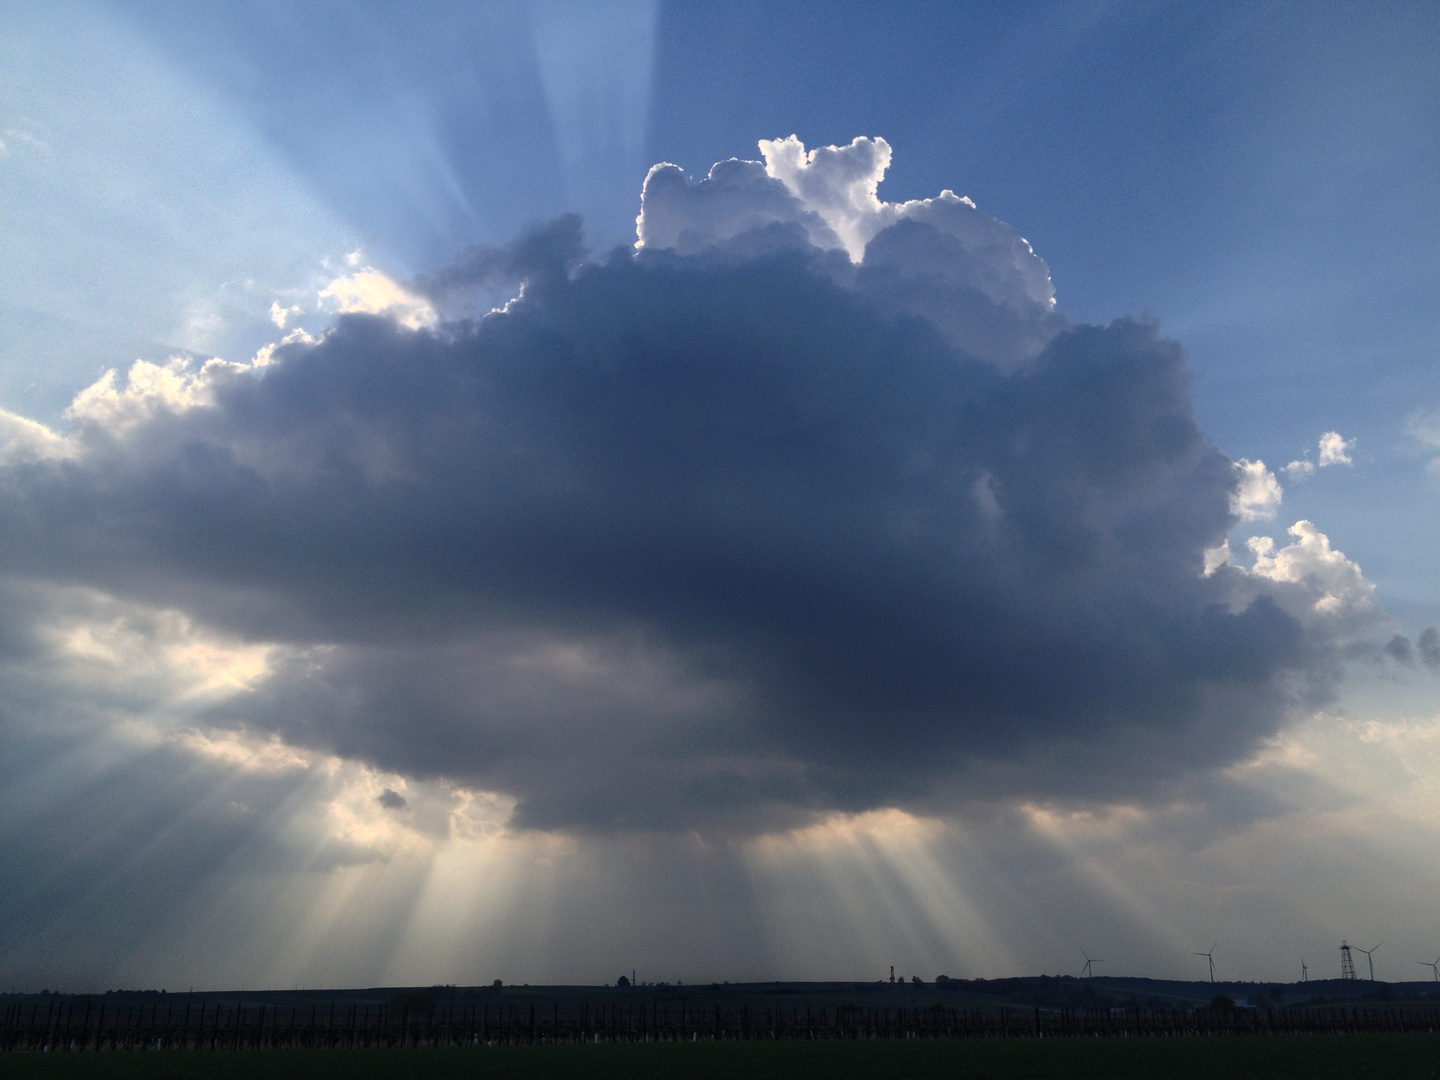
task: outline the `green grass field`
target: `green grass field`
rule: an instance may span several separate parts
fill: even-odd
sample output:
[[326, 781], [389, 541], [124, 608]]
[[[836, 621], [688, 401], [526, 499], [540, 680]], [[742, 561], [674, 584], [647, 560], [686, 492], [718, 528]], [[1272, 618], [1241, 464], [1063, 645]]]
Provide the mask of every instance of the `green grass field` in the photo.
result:
[[778, 1042], [522, 1047], [459, 1050], [56, 1053], [0, 1055], [0, 1076], [18, 1079], [137, 1080], [244, 1080], [278, 1078], [301, 1080], [570, 1080], [719, 1080], [792, 1078], [890, 1080], [1025, 1078], [1029, 1080], [1123, 1080], [1134, 1078], [1303, 1080], [1436, 1077], [1440, 1070], [1440, 1035], [1336, 1035], [1151, 1039], [989, 1040]]

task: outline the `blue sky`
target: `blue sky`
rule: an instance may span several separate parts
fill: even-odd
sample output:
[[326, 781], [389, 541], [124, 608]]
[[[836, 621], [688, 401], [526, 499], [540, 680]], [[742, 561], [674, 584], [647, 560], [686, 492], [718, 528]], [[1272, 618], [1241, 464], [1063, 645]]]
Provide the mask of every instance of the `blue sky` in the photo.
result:
[[[0, 977], [16, 984], [599, 980], [639, 964], [661, 978], [856, 976], [898, 962], [924, 976], [1067, 970], [1081, 945], [1140, 974], [1186, 975], [1190, 950], [1232, 934], [1231, 975], [1285, 978], [1335, 936], [1435, 945], [1423, 936], [1439, 804], [1436, 683], [1422, 633], [1440, 620], [1440, 21], [1431, 5], [1251, 4], [432, 4], [417, 14], [377, 3], [211, 5], [6, 3], [0, 20], [0, 469], [32, 527], [0, 536], [12, 617], [0, 708], [11, 903], [32, 914], [0, 938]], [[1179, 700], [1157, 683], [1154, 698], [1133, 703], [1052, 641], [1047, 679], [1096, 698], [1090, 721], [1029, 698], [1021, 714], [982, 723], [964, 710], [928, 650], [973, 648], [955, 611], [931, 599], [957, 583], [864, 545], [862, 526], [889, 488], [843, 448], [939, 420], [939, 402], [977, 427], [1047, 417], [1079, 449], [1055, 450], [1045, 476], [1066, 472], [1104, 433], [1044, 379], [1018, 398], [977, 368], [962, 388], [922, 359], [935, 347], [892, 326], [893, 374], [873, 414], [827, 413], [835, 444], [779, 441], [768, 460], [725, 433], [779, 421], [748, 401], [793, 401], [811, 416], [822, 377], [803, 366], [782, 383], [739, 360], [769, 347], [726, 317], [715, 296], [785, 296], [774, 341], [830, 342], [862, 371], [862, 296], [938, 325], [947, 344], [1006, 369], [1022, 354], [1057, 379], [1132, 357], [1106, 399], [1193, 404], [1196, 430], [1255, 477], [1276, 477], [1230, 520], [1229, 604], [1336, 600], [1318, 622], [1296, 607], [1305, 660], [1293, 659], [1257, 613], [1247, 648], [1274, 666], [1274, 702], [1256, 690], [1226, 726], [1202, 707], [1142, 754], [1092, 718]], [[706, 242], [741, 262], [718, 270], [659, 227], [710, 220], [682, 187], [650, 200], [656, 260], [628, 253], [647, 172], [660, 161], [700, 180], [713, 165], [794, 133], [810, 149], [882, 137], [893, 152], [878, 197], [893, 205], [953, 191], [1025, 238], [1047, 266], [1064, 325], [1107, 324], [1128, 314], [1183, 346], [1187, 375], [1163, 344], [1122, 335], [986, 354], [999, 315], [946, 292], [949, 316], [894, 300], [914, 293], [915, 228], [858, 277], [805, 219], [823, 194], [780, 211], [772, 226], [810, 229], [807, 251], [831, 251], [797, 279], [735, 246], [738, 225]], [[529, 311], [589, 341], [643, 339], [667, 319], [733, 336], [737, 370], [755, 398], [710, 386], [698, 365], [691, 383], [589, 385], [590, 399], [695, 408], [690, 426], [730, 449], [733, 473], [651, 471], [657, 456], [718, 468], [646, 412], [616, 428], [563, 392], [581, 376], [533, 343], [548, 382], [498, 384], [469, 414], [460, 353], [411, 351], [473, 299], [531, 282], [510, 324], [528, 328]], [[1079, 488], [1008, 472], [1000, 435], [976, 438], [952, 463], [983, 519], [1018, 520], [1021, 498], [1050, 532], [996, 626], [1120, 626], [1143, 634], [1171, 546], [1197, 558], [1218, 490], [1174, 471], [1171, 523], [1116, 526], [1115, 541], [1148, 536], [1142, 570], [1098, 562], [1093, 581], [1052, 612], [1041, 593]], [[477, 416], [500, 408], [528, 463], [610, 470], [586, 508], [558, 519], [530, 503], [466, 504], [474, 534], [531, 513], [556, 562], [534, 581], [462, 547], [425, 568], [411, 543], [443, 550], [457, 520], [360, 500], [395, 479], [492, 476], [485, 456], [467, 457]], [[193, 446], [250, 469], [248, 484], [322, 469], [363, 447], [348, 485], [253, 505], [254, 537], [223, 522], [252, 488], [199, 470]], [[899, 748], [869, 769], [814, 749], [822, 730], [867, 747], [874, 732], [929, 724], [965, 767], [944, 773]], [[740, 502], [733, 549], [701, 551], [666, 484]], [[580, 746], [622, 715], [614, 781], [550, 751], [501, 753], [507, 738]], [[759, 508], [776, 476], [837, 492], [811, 506], [816, 534]], [[1015, 299], [989, 255], [962, 272], [1048, 340], [1060, 324]], [[611, 942], [552, 932], [585, 908], [637, 912]], [[116, 844], [81, 845], [63, 867], [46, 864], [32, 829], [84, 836], [105, 820]], [[1055, 755], [1087, 747], [1091, 780], [1064, 782], [1010, 736]], [[55, 949], [103, 910], [118, 943], [102, 952]], [[513, 714], [474, 717], [425, 681], [515, 704]], [[580, 213], [593, 270], [547, 220]], [[818, 637], [800, 610], [846, 612], [851, 633]], [[806, 552], [809, 591], [791, 592], [776, 553]], [[902, 489], [913, 521], [930, 521], [939, 489]], [[599, 714], [564, 696], [593, 677], [610, 703]], [[465, 908], [470, 943], [457, 958], [439, 930]], [[166, 933], [125, 932], [126, 912], [159, 910]], [[895, 711], [842, 716], [834, 701], [882, 697]], [[346, 330], [367, 311], [419, 337]], [[876, 928], [840, 948], [816, 922]], [[1357, 870], [1337, 883], [1325, 852], [1338, 842]], [[221, 911], [239, 929], [212, 941], [199, 928]], [[666, 247], [698, 260], [692, 276], [665, 269]], [[1012, 232], [986, 233], [1028, 267]]]

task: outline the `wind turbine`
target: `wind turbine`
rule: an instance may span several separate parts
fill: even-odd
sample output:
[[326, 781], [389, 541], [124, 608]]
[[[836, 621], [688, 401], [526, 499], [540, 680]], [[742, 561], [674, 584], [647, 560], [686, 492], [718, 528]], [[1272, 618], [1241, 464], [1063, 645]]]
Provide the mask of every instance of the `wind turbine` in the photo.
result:
[[1091, 978], [1093, 974], [1092, 968], [1094, 963], [1100, 963], [1105, 961], [1098, 958], [1090, 958], [1083, 948], [1082, 953], [1086, 961], [1083, 971], [1083, 978]]
[[[1308, 968], [1302, 955], [1301, 959], [1302, 967], [1302, 983], [1308, 982]], [[1440, 976], [1437, 976], [1437, 981], [1440, 981]]]
[[1436, 961], [1432, 962], [1416, 961], [1421, 966], [1427, 966], [1431, 967], [1435, 977], [1435, 982], [1440, 982], [1440, 957], [1437, 957]]
[[1207, 957], [1209, 968], [1210, 982], [1215, 983], [1215, 971], [1213, 957], [1213, 952], [1218, 943], [1218, 941], [1212, 945], [1212, 950], [1205, 952], [1196, 952], [1192, 955]]
[[1366, 957], [1369, 964], [1369, 975], [1370, 981], [1374, 982], [1373, 958], [1372, 953], [1382, 946], [1383, 942], [1367, 950], [1359, 947], [1352, 947], [1368, 956]]

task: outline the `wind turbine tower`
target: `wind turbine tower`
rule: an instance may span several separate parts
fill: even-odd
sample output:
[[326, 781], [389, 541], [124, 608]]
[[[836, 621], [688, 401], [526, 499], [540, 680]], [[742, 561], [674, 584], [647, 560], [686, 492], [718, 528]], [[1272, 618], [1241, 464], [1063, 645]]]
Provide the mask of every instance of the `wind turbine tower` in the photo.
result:
[[1353, 981], [1357, 979], [1350, 947], [1346, 941], [1342, 941], [1340, 949], [1341, 955], [1341, 980]]
[[1356, 950], [1366, 954], [1369, 965], [1369, 980], [1373, 982], [1375, 979], [1373, 965], [1373, 952], [1377, 950], [1383, 942], [1367, 950], [1355, 946]]
[[1212, 950], [1205, 952], [1196, 952], [1192, 955], [1206, 957], [1209, 967], [1209, 978], [1211, 983], [1215, 983], [1215, 971], [1213, 957], [1213, 952], [1218, 943], [1212, 944]]
[[1091, 978], [1093, 974], [1092, 968], [1094, 963], [1100, 963], [1105, 961], [1098, 958], [1090, 958], [1086, 952], [1082, 949], [1082, 954], [1085, 958], [1085, 963], [1082, 977], [1087, 978]]
[[1302, 983], [1308, 983], [1308, 968], [1303, 957], [1301, 957], [1302, 969]]
[[1419, 966], [1426, 966], [1431, 967], [1435, 977], [1435, 982], [1440, 982], [1440, 957], [1437, 957], [1436, 961], [1430, 962], [1418, 961]]

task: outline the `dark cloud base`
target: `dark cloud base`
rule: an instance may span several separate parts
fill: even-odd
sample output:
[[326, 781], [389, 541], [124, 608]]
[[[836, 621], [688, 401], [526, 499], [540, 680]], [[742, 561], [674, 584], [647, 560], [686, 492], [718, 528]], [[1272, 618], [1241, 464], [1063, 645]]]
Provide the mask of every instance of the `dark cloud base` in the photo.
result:
[[211, 405], [158, 409], [129, 426], [81, 423], [82, 456], [5, 471], [0, 566], [13, 577], [83, 583], [151, 604], [177, 606], [217, 628], [298, 649], [259, 691], [215, 716], [413, 775], [440, 776], [517, 795], [519, 823], [544, 828], [771, 828], [817, 810], [945, 801], [975, 792], [1113, 794], [1235, 759], [1283, 722], [1288, 680], [1320, 662], [1329, 648], [1266, 596], [1233, 611], [1222, 575], [1202, 577], [1203, 552], [1229, 531], [1235, 469], [1195, 425], [1181, 349], [1143, 321], [1063, 330], [1028, 369], [1009, 376], [955, 351], [925, 319], [884, 314], [795, 251], [747, 258], [644, 252], [574, 269], [573, 247], [543, 233], [538, 264], [481, 258], [482, 275], [526, 274], [525, 296], [502, 313], [413, 332], [380, 317], [346, 316], [319, 343], [282, 346], [270, 368], [215, 374]]

